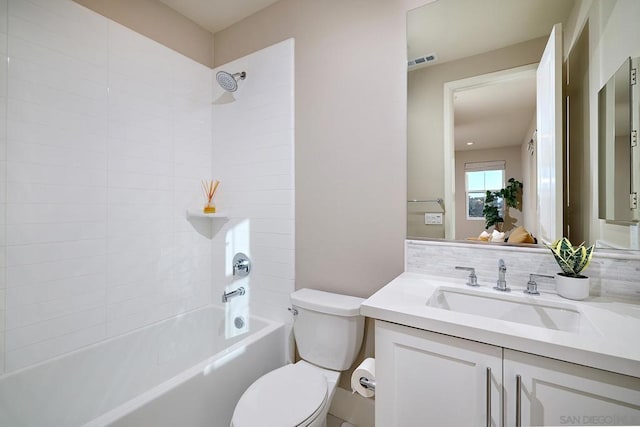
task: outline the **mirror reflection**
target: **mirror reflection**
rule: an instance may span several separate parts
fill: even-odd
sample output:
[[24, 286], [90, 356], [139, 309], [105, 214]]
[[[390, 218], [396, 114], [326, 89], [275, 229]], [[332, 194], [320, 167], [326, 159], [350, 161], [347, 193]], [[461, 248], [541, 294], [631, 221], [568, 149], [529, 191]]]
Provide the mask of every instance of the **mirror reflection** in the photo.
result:
[[640, 211], [632, 207], [637, 206], [637, 196], [638, 186], [633, 183], [639, 172], [634, 173], [634, 162], [632, 151], [634, 143], [632, 133], [632, 91], [633, 85], [631, 81], [633, 67], [631, 58], [627, 58], [617, 71], [599, 92], [598, 99], [599, 125], [599, 164], [600, 168], [599, 187], [599, 218], [617, 222], [637, 222], [640, 218]]
[[[443, 1], [439, 0], [408, 12], [408, 136], [407, 237], [414, 238], [478, 239], [487, 226], [487, 217], [481, 212], [486, 204], [486, 191], [505, 189], [510, 177], [522, 183], [518, 208], [504, 208], [502, 200], [496, 202], [503, 221], [498, 228], [505, 233], [503, 241], [515, 230], [522, 227], [538, 241], [550, 241], [562, 236], [589, 243], [603, 241], [605, 226], [597, 221], [597, 148], [592, 141], [591, 106], [598, 103], [590, 79], [609, 71], [606, 63], [594, 71], [589, 68], [589, 59], [593, 57], [608, 58], [605, 48], [594, 56], [589, 44], [589, 19], [603, 14], [598, 5], [570, 0], [475, 1], [471, 0]], [[554, 43], [560, 46], [559, 63], [571, 68], [572, 81], [559, 79], [566, 97], [556, 109], [552, 94], [542, 101], [536, 99], [535, 70], [540, 67], [548, 68], [543, 56], [556, 23], [566, 25], [564, 46], [569, 46], [568, 52], [562, 53], [562, 38]], [[556, 119], [556, 123], [546, 128], [540, 126], [541, 115]], [[629, 227], [618, 232], [629, 242]], [[576, 15], [587, 16], [581, 24], [576, 24]], [[548, 143], [549, 134], [555, 134], [557, 141]], [[629, 50], [630, 41], [619, 48]], [[496, 227], [492, 226], [487, 230], [491, 235]], [[549, 110], [540, 114], [541, 105]], [[484, 176], [480, 184], [477, 172]], [[625, 249], [634, 246], [622, 243]], [[491, 18], [479, 20], [478, 16]]]
[[[461, 0], [454, 2], [436, 2], [410, 12], [408, 16], [409, 67], [408, 86], [408, 236], [456, 239], [478, 239], [488, 223], [486, 216], [469, 215], [469, 205], [485, 203], [481, 193], [504, 189], [510, 177], [522, 183], [519, 208], [500, 209], [504, 216], [498, 227], [489, 227], [508, 234], [520, 225], [539, 235], [537, 201], [529, 199], [536, 194], [537, 182], [535, 160], [535, 145], [533, 140], [536, 134], [536, 93], [535, 72], [554, 24], [566, 20], [574, 1], [534, 1], [508, 2], [497, 0], [478, 2]], [[498, 188], [470, 188], [468, 174], [479, 169], [501, 171], [501, 181]], [[443, 224], [425, 224], [425, 213], [442, 212]], [[479, 15], [496, 17], [496, 21], [474, 19]], [[437, 30], [449, 34], [452, 38], [435, 37]], [[420, 62], [420, 51], [424, 56], [433, 60]], [[443, 205], [428, 201], [443, 198]]]

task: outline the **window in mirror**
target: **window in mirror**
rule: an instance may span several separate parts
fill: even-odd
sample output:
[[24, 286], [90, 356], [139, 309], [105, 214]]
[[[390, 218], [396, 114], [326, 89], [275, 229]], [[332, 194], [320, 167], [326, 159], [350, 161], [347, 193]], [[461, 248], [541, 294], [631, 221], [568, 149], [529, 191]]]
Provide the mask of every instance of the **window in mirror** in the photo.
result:
[[[465, 184], [467, 211], [467, 220], [484, 220], [483, 212], [483, 208], [487, 191], [498, 191], [504, 187], [505, 183], [505, 161], [498, 161], [496, 162], [483, 162], [465, 163]], [[499, 209], [502, 215], [503, 209], [502, 199], [499, 202]]]

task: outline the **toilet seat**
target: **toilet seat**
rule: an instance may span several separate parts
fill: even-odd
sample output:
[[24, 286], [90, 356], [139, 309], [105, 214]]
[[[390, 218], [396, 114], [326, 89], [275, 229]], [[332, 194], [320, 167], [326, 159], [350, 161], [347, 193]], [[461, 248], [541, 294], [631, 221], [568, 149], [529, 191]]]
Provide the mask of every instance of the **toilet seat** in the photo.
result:
[[299, 427], [306, 426], [315, 419], [327, 403], [328, 395], [327, 379], [321, 373], [302, 364], [293, 364], [277, 369], [266, 374], [253, 383], [244, 393], [236, 406], [232, 420], [232, 427], [280, 427], [284, 426]]

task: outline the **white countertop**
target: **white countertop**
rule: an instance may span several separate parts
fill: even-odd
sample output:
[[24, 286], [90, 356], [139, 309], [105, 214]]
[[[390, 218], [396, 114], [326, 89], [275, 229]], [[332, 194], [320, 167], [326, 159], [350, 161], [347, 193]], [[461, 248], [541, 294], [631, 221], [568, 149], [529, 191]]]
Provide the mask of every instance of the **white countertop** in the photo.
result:
[[465, 279], [455, 279], [404, 272], [361, 304], [361, 314], [372, 318], [530, 353], [633, 376], [640, 377], [640, 305], [602, 297], [592, 297], [584, 301], [574, 301], [562, 298], [556, 294], [541, 291], [541, 295], [532, 296], [522, 293], [523, 288], [513, 288], [508, 297], [541, 303], [563, 304], [579, 311], [590, 324], [590, 332], [568, 332], [550, 329], [427, 306], [427, 302], [439, 286], [458, 288], [462, 291], [470, 289], [488, 295], [500, 296], [501, 292], [492, 289], [493, 284], [483, 283], [477, 288], [471, 288], [465, 285]]

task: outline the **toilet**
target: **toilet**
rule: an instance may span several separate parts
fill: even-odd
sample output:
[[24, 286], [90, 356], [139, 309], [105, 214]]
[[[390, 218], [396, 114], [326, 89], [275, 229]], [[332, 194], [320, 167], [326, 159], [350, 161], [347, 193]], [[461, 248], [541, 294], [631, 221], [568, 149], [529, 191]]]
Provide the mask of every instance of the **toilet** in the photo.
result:
[[359, 311], [363, 299], [355, 297], [308, 289], [301, 289], [292, 293], [290, 297], [294, 315], [293, 329], [299, 354], [302, 360], [294, 364], [290, 364], [267, 373], [253, 383], [242, 395], [235, 408], [231, 423], [231, 427], [325, 427], [327, 414], [341, 373], [351, 367], [361, 347], [364, 329], [364, 318]]

